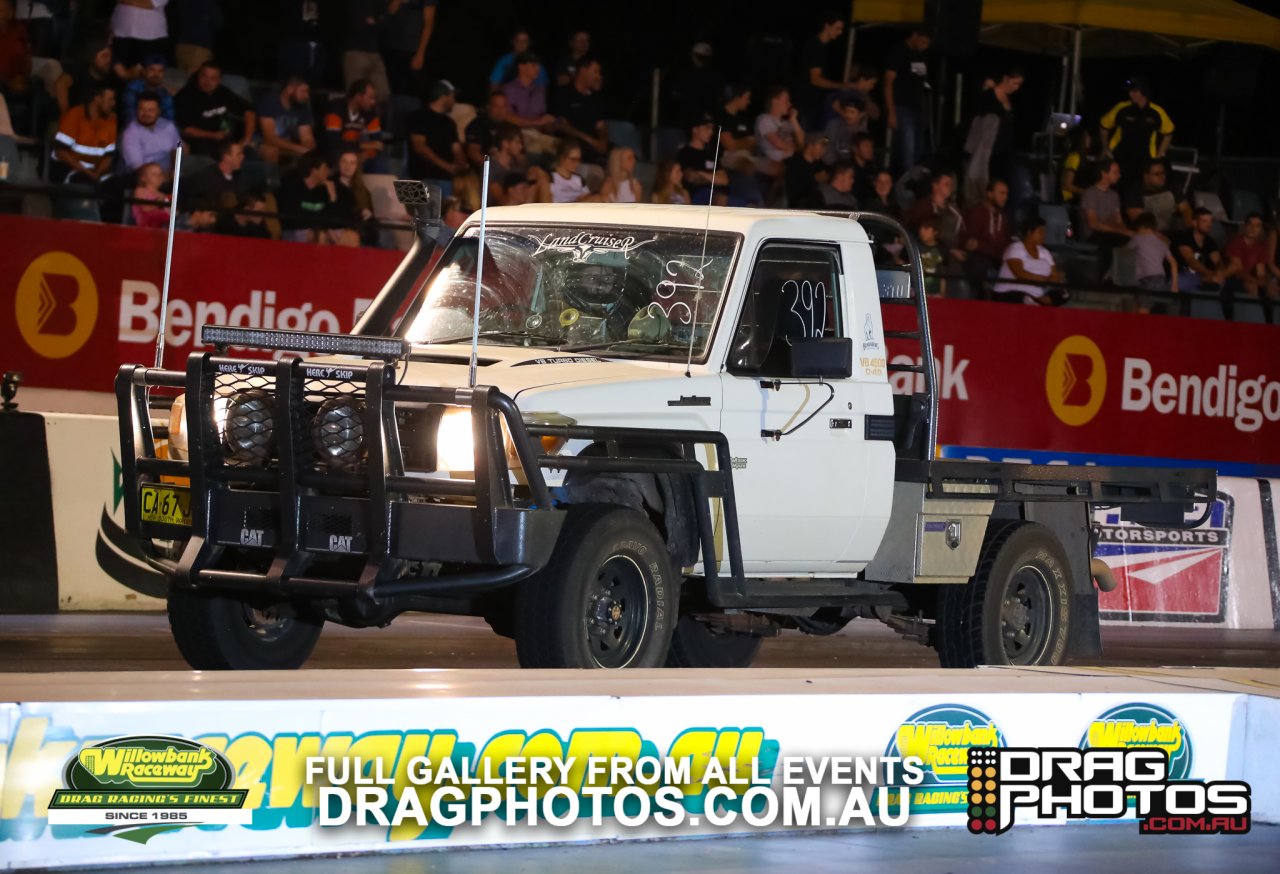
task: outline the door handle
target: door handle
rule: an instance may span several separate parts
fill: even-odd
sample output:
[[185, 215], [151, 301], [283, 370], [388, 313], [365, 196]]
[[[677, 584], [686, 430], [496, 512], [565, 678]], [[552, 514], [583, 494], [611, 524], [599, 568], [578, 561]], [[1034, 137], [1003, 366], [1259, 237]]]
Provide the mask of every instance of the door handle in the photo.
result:
[[852, 420], [847, 418], [831, 418], [829, 421], [829, 427], [832, 429], [853, 429]]

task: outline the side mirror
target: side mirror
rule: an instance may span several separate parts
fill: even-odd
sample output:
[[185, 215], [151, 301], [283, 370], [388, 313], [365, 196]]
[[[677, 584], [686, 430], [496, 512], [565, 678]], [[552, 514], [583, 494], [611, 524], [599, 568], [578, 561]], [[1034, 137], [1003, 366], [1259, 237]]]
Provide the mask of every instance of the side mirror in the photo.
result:
[[846, 379], [851, 377], [853, 372], [853, 341], [849, 338], [808, 338], [791, 340], [790, 349], [791, 376], [795, 378], [813, 378]]

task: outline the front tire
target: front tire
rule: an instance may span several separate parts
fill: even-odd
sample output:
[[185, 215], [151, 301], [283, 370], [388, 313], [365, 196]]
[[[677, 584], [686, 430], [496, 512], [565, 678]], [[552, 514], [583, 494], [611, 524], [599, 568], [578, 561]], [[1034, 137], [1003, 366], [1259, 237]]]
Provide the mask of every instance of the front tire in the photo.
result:
[[230, 670], [297, 669], [305, 663], [315, 646], [322, 629], [323, 620], [305, 616], [286, 602], [252, 602], [222, 594], [171, 588], [168, 597], [168, 613], [172, 634], [181, 654], [191, 667], [198, 670]]
[[727, 631], [715, 632], [705, 623], [688, 616], [682, 616], [676, 626], [666, 661], [666, 666], [676, 668], [746, 668], [750, 666], [758, 654], [762, 639], [758, 636]]
[[1061, 665], [1065, 662], [1071, 619], [1071, 581], [1067, 554], [1055, 535], [1046, 526], [1025, 522], [992, 523], [975, 576], [967, 585], [948, 585], [938, 594], [937, 647], [943, 668], [973, 667], [979, 665], [1015, 665], [1038, 666]]
[[522, 668], [638, 668], [663, 666], [671, 639], [678, 601], [678, 585], [670, 567], [666, 545], [650, 521], [636, 510], [612, 505], [591, 504], [571, 507], [548, 566], [518, 586], [515, 632], [517, 654]]

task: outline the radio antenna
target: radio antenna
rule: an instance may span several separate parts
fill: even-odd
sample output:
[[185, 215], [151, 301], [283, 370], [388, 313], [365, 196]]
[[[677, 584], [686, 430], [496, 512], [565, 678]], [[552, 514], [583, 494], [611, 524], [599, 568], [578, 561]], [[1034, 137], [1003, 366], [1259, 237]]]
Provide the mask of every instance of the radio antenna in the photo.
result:
[[701, 254], [698, 267], [698, 286], [696, 290], [692, 314], [685, 374], [686, 378], [691, 378], [691, 362], [696, 334], [697, 317], [706, 264], [706, 253], [712, 206], [714, 199], [715, 182], [717, 171], [722, 127], [717, 126], [716, 143], [713, 155], [713, 164], [705, 220]]
[[178, 210], [178, 198], [181, 174], [181, 168], [183, 149], [180, 143], [175, 149], [173, 175], [173, 183], [170, 204], [170, 212], [158, 326], [158, 332], [155, 363], [156, 368], [162, 368], [166, 332], [167, 308], [170, 286], [173, 248]]
[[489, 188], [490, 158], [486, 155], [483, 163], [478, 252], [474, 301], [472, 341], [469, 365], [469, 386], [474, 389], [477, 379], [478, 349], [479, 318], [481, 295], [483, 266], [485, 253], [486, 215]]

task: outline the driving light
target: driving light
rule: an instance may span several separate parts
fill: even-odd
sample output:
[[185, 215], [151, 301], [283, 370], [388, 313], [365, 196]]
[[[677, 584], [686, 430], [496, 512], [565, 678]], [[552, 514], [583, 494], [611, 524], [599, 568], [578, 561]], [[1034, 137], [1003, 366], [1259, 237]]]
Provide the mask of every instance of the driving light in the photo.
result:
[[408, 341], [398, 338], [375, 337], [282, 330], [272, 330], [204, 325], [201, 332], [202, 344], [217, 347], [233, 346], [327, 354], [340, 354], [370, 357], [391, 361], [406, 357], [410, 348]]
[[[262, 464], [269, 459], [273, 443], [272, 396], [267, 390], [255, 389], [237, 393], [231, 397], [226, 407], [225, 420], [222, 430], [224, 446], [233, 457], [243, 462]], [[219, 417], [215, 398], [215, 420]]]
[[322, 404], [313, 420], [311, 431], [313, 445], [319, 458], [332, 469], [351, 470], [357, 467], [365, 455], [364, 424], [363, 420], [364, 404], [340, 398], [331, 398]]
[[468, 409], [456, 408], [445, 411], [438, 426], [436, 443], [437, 465], [438, 470], [448, 472], [474, 470], [474, 436], [472, 426], [472, 412]]

